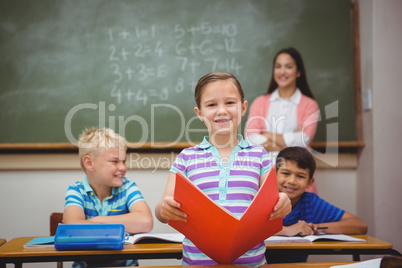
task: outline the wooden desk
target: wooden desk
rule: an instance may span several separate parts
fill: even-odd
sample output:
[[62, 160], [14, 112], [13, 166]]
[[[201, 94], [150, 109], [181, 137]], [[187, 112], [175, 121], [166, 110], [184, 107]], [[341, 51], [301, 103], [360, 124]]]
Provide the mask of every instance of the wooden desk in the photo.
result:
[[22, 267], [22, 263], [33, 262], [47, 262], [70, 261], [89, 260], [108, 261], [128, 259], [164, 259], [171, 258], [182, 259], [182, 244], [174, 243], [152, 244], [146, 244], [124, 245], [123, 250], [99, 250], [65, 251], [58, 251], [53, 248], [38, 248], [24, 249], [22, 246], [35, 237], [21, 237], [12, 239], [4, 245], [0, 247], [0, 268], [5, 268], [5, 263], [14, 263], [16, 267]]
[[[280, 264], [268, 264], [260, 266], [259, 268], [287, 268], [291, 267], [304, 268], [328, 268], [335, 265], [342, 265], [355, 263], [357, 262], [314, 262], [310, 263], [296, 263], [288, 264], [290, 263]], [[227, 265], [223, 264], [219, 264], [221, 265], [203, 266], [197, 265], [193, 265], [185, 266], [186, 268], [240, 268], [250, 268], [249, 266], [241, 265], [229, 264]], [[170, 266], [139, 266], [136, 268], [183, 268], [184, 266], [174, 265]], [[107, 267], [110, 268], [119, 268], [117, 267]]]
[[[183, 267], [188, 268], [250, 268], [250, 266], [243, 265], [229, 264], [218, 264], [214, 265], [188, 265], [184, 266], [180, 265], [162, 266], [137, 266], [137, 268], [185, 268]], [[117, 267], [107, 267], [110, 268], [119, 268]]]
[[281, 264], [269, 264], [260, 266], [260, 268], [287, 268], [291, 267], [304, 268], [329, 268], [336, 265], [343, 265], [355, 263], [357, 262], [307, 262], [305, 263], [299, 263], [285, 264], [287, 263]]
[[[123, 250], [97, 250], [75, 251], [58, 251], [53, 248], [24, 249], [22, 246], [35, 237], [21, 237], [12, 239], [0, 247], [0, 268], [4, 268], [6, 263], [14, 263], [16, 267], [21, 267], [24, 262], [50, 262], [84, 260], [103, 260], [107, 261], [128, 259], [165, 259], [169, 258], [182, 259], [182, 244], [172, 243], [124, 245]], [[352, 255], [355, 261], [360, 259], [360, 255], [394, 255], [401, 256], [400, 253], [392, 248], [392, 244], [369, 236], [362, 235], [358, 235], [354, 237], [366, 239], [366, 242], [333, 242], [295, 243], [266, 243], [267, 247], [267, 254], [283, 254], [330, 255], [335, 254], [348, 255]]]
[[319, 241], [311, 243], [266, 243], [267, 249], [266, 254], [289, 255], [353, 255], [353, 261], [360, 261], [360, 255], [393, 255], [402, 256], [399, 252], [393, 249], [391, 243], [365, 235], [351, 235], [354, 237], [363, 239], [367, 242], [354, 242], [332, 241]]

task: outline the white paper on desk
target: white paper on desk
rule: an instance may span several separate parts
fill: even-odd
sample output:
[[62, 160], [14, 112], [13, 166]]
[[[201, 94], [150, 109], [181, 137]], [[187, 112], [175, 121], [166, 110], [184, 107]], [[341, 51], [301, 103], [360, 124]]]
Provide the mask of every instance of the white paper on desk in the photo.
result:
[[161, 240], [161, 242], [165, 241], [172, 242], [182, 243], [184, 238], [184, 235], [180, 233], [143, 233], [141, 234], [137, 234], [130, 236], [126, 239], [125, 244], [134, 244], [141, 240], [146, 239], [157, 239]]
[[312, 242], [320, 240], [332, 240], [337, 241], [358, 242], [366, 242], [366, 240], [353, 237], [348, 235], [340, 234], [319, 234], [315, 235], [310, 235], [302, 237], [303, 236], [289, 236], [291, 237], [285, 236], [272, 236], [265, 240], [265, 242], [272, 243], [295, 243], [299, 242], [301, 243]]
[[331, 268], [380, 268], [382, 258], [378, 258], [370, 260], [355, 263], [342, 265], [331, 266]]

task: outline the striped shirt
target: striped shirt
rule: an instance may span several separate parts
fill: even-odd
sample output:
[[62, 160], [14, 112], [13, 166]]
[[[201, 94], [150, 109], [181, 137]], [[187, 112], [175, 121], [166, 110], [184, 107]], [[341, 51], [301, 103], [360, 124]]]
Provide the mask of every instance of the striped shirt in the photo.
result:
[[[245, 141], [241, 135], [238, 135], [239, 143], [233, 150], [227, 162], [224, 165], [216, 147], [212, 146], [207, 137], [197, 146], [185, 149], [179, 154], [170, 170], [173, 173], [180, 171], [209, 197], [217, 203], [231, 212], [236, 216], [241, 217], [253, 200], [259, 189], [259, 182], [260, 176], [269, 171], [272, 166], [271, 162], [265, 149], [258, 145], [250, 145]], [[189, 239], [185, 238], [183, 242], [183, 265], [212, 265], [217, 263], [201, 252]], [[265, 243], [261, 242], [236, 260], [233, 264], [240, 264], [254, 266], [265, 264]]]
[[81, 207], [84, 211], [86, 220], [96, 216], [106, 216], [119, 215], [128, 213], [131, 206], [136, 202], [144, 199], [136, 183], [125, 178], [123, 180], [123, 185], [119, 187], [112, 187], [112, 194], [108, 197], [104, 199], [102, 204], [89, 184], [88, 179], [86, 178], [81, 182], [77, 182], [69, 187], [66, 193], [65, 200], [65, 207], [72, 205]]
[[284, 218], [283, 223], [284, 226], [289, 226], [295, 224], [300, 220], [303, 220], [308, 223], [314, 223], [335, 222], [340, 221], [343, 216], [345, 211], [334, 206], [322, 199], [317, 195], [313, 193], [304, 192], [296, 205], [288, 215]]
[[[69, 187], [66, 193], [65, 200], [65, 207], [73, 205], [81, 207], [84, 211], [86, 220], [97, 216], [107, 216], [127, 214], [134, 203], [144, 199], [136, 183], [125, 178], [123, 180], [123, 185], [119, 187], [113, 187], [111, 195], [103, 200], [102, 204], [90, 185], [86, 177], [82, 182], [77, 182]], [[118, 260], [116, 261], [107, 263], [108, 266], [138, 266], [138, 260]], [[101, 264], [97, 263], [90, 263], [83, 261], [77, 261], [72, 264], [72, 268], [80, 268], [87, 267], [89, 264], [97, 266]]]

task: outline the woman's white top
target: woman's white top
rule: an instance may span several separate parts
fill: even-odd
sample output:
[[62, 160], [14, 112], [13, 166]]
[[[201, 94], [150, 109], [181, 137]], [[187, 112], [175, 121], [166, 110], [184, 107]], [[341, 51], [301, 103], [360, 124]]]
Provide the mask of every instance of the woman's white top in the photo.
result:
[[[300, 102], [302, 95], [301, 91], [297, 88], [293, 95], [287, 99], [280, 97], [278, 89], [275, 90], [271, 95], [270, 99], [270, 104], [266, 118], [266, 130], [273, 133], [282, 134], [285, 143], [287, 147], [292, 146], [300, 146], [304, 147], [308, 143], [310, 138], [300, 130], [297, 130], [297, 107]], [[247, 137], [247, 141], [253, 144], [263, 145], [268, 139], [268, 138], [260, 134], [254, 133]], [[273, 159], [275, 159], [278, 152], [273, 152]]]

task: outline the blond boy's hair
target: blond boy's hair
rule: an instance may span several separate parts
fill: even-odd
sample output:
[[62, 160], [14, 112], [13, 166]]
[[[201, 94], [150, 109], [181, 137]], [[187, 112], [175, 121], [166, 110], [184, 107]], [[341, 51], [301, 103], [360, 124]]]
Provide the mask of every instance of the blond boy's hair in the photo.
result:
[[88, 155], [95, 158], [108, 149], [115, 148], [119, 148], [127, 150], [127, 146], [125, 138], [114, 132], [112, 129], [106, 128], [98, 129], [100, 128], [88, 128], [82, 133], [78, 142], [79, 154], [80, 164], [83, 170], [86, 171], [83, 161], [84, 156]]

